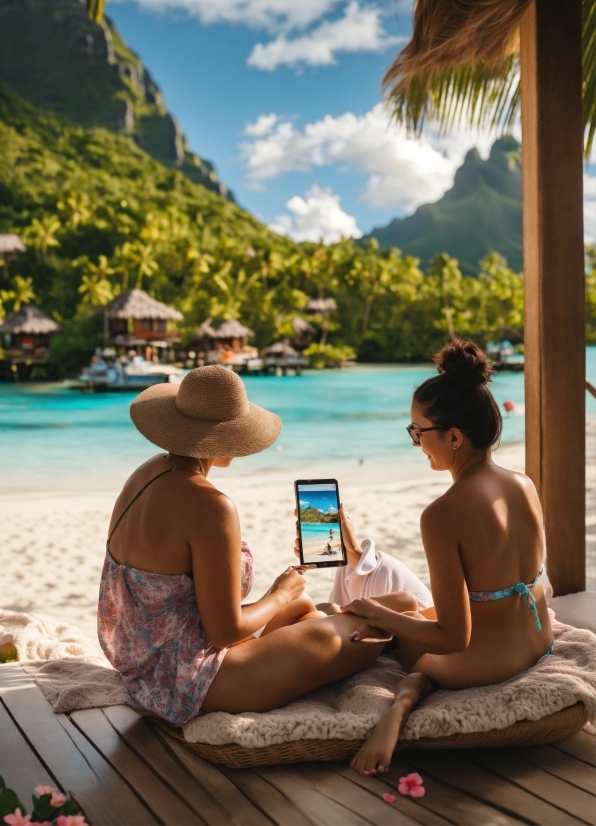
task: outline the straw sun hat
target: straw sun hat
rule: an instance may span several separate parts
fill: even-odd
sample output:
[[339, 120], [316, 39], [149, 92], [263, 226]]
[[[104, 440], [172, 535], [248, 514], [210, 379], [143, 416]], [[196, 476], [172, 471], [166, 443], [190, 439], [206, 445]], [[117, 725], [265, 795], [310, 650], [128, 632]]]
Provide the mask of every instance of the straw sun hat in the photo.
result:
[[135, 426], [149, 441], [171, 453], [198, 458], [237, 457], [258, 453], [273, 444], [281, 432], [282, 422], [278, 416], [249, 402], [243, 382], [235, 373], [221, 366], [208, 366], [195, 369], [186, 375], [179, 385], [167, 383], [155, 385], [140, 393], [131, 405], [130, 416]]

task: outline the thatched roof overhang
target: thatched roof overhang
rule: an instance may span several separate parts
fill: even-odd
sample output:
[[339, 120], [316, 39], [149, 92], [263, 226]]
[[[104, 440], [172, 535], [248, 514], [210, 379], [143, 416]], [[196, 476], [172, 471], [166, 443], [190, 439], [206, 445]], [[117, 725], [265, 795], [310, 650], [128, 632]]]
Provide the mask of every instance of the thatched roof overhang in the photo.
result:
[[199, 340], [209, 338], [214, 339], [218, 336], [215, 330], [211, 325], [212, 319], [208, 318], [195, 331], [192, 336], [192, 341]]
[[17, 313], [10, 313], [0, 325], [0, 334], [48, 335], [59, 332], [61, 328], [59, 324], [44, 314], [37, 306], [29, 304], [25, 306]]
[[111, 301], [105, 308], [105, 315], [111, 319], [154, 319], [180, 321], [184, 319], [182, 313], [151, 297], [144, 291], [138, 289], [134, 289], [121, 294]]
[[216, 330], [216, 339], [233, 339], [250, 338], [254, 336], [254, 332], [235, 319], [231, 319], [222, 323]]
[[292, 326], [295, 332], [300, 335], [304, 335], [306, 334], [313, 335], [316, 333], [316, 329], [308, 322], [304, 319], [299, 316], [295, 316], [292, 321]]
[[10, 255], [26, 251], [26, 247], [19, 236], [15, 234], [0, 234], [0, 255]]
[[276, 342], [265, 349], [265, 354], [269, 356], [291, 356], [293, 357], [298, 356], [298, 352], [290, 345], [288, 338], [280, 341]]

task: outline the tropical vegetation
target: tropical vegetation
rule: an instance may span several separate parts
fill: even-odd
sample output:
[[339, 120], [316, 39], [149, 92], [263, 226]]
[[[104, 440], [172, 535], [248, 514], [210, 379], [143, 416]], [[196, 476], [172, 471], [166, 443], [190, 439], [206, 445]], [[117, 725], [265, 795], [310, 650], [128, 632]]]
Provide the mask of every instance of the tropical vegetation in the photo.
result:
[[[425, 263], [394, 248], [381, 250], [375, 238], [362, 245], [348, 239], [332, 245], [295, 243], [270, 231], [246, 211], [151, 158], [126, 137], [99, 128], [89, 129], [67, 125], [50, 114], [42, 114], [0, 85], [0, 233], [16, 233], [26, 241], [27, 252], [0, 264], [0, 314], [34, 301], [61, 324], [64, 332], [53, 340], [52, 358], [64, 373], [76, 370], [102, 341], [101, 307], [123, 290], [140, 287], [184, 313], [181, 331], [186, 341], [208, 316], [215, 321], [238, 317], [255, 332], [255, 344], [260, 347], [293, 334], [294, 317], [306, 318], [320, 333], [307, 351], [316, 367], [350, 357], [371, 361], [423, 360], [450, 334], [471, 335], [484, 345], [504, 328], [523, 329], [523, 279], [496, 252], [484, 257], [474, 277], [464, 277], [456, 259], [442, 253]], [[595, 257], [592, 250], [588, 270], [589, 337], [596, 344], [596, 294]], [[311, 299], [333, 299], [320, 314], [307, 313], [307, 303]]]

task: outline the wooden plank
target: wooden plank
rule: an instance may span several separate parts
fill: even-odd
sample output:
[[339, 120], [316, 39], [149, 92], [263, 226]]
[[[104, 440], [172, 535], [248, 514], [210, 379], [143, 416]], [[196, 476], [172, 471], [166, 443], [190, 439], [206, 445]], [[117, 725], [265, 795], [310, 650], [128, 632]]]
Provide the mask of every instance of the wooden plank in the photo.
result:
[[583, 209], [583, 165], [581, 0], [532, 0], [522, 18], [520, 31], [522, 154], [525, 312], [524, 335], [525, 355], [526, 471], [535, 484], [543, 506], [548, 556], [548, 573], [556, 595], [585, 590], [585, 325]]
[[31, 796], [35, 787], [40, 784], [44, 785], [59, 786], [55, 778], [50, 775], [20, 731], [0, 701], [0, 773], [3, 777], [7, 786], [15, 791], [22, 804], [28, 809], [30, 808]]
[[[413, 802], [428, 809], [434, 816], [444, 818], [461, 826], [480, 826], [485, 823], [494, 826], [506, 826], [510, 824], [517, 824], [521, 821], [504, 813], [461, 792], [432, 777], [424, 777], [424, 783], [427, 793], [424, 797]], [[415, 770], [413, 766], [407, 762], [407, 754], [401, 753], [397, 761], [393, 756], [389, 771], [377, 778], [387, 783], [395, 789], [399, 783], [399, 779]], [[438, 822], [433, 818], [432, 823]]]
[[567, 738], [554, 744], [553, 747], [570, 755], [596, 768], [596, 739], [583, 731], [571, 737]]
[[514, 817], [542, 826], [567, 826], [581, 821], [546, 802], [509, 781], [496, 775], [477, 764], [481, 750], [475, 750], [466, 752], [466, 759], [452, 751], [435, 752], [431, 751], [410, 752], [408, 760], [424, 778], [428, 775], [441, 780], [451, 786]]
[[126, 742], [183, 800], [197, 812], [203, 821], [214, 826], [229, 824], [234, 815], [227, 805], [223, 805], [212, 796], [211, 792], [196, 780], [157, 734], [154, 726], [148, 721], [140, 716], [131, 708], [122, 706], [102, 709], [111, 724]]
[[226, 811], [229, 823], [238, 824], [245, 826], [259, 826], [270, 823], [269, 818], [250, 801], [244, 795], [217, 767], [205, 760], [173, 738], [169, 737], [157, 729], [156, 734], [192, 776]]
[[102, 794], [109, 796], [115, 810], [110, 826], [114, 824], [120, 824], [144, 826], [148, 824], [154, 824], [158, 822], [151, 811], [137, 796], [99, 752], [64, 714], [58, 714], [56, 718], [80, 752], [97, 777], [97, 782]]
[[553, 805], [569, 815], [592, 824], [596, 813], [596, 801], [593, 796], [524, 760], [512, 749], [489, 749], [476, 752], [475, 764], [483, 767], [502, 778], [509, 781]]
[[71, 793], [85, 812], [88, 822], [109, 825], [129, 822], [121, 817], [118, 801], [110, 796], [109, 789], [100, 785], [110, 773], [107, 768], [104, 774], [98, 775], [60, 723], [59, 716], [54, 714], [51, 707], [34, 681], [23, 672], [19, 665], [2, 665], [0, 672], [0, 693], [4, 704], [41, 761], [46, 765], [50, 774], [55, 777], [62, 789]]
[[[592, 795], [596, 795], [596, 772], [593, 767], [563, 752], [549, 746], [518, 749], [517, 753], [519, 757], [565, 781], [587, 792]], [[593, 804], [596, 806], [596, 799]]]
[[355, 813], [344, 806], [312, 788], [296, 775], [291, 767], [279, 766], [281, 767], [258, 767], [253, 770], [276, 788], [288, 799], [310, 820], [318, 826], [358, 826], [364, 826], [373, 822]]
[[[375, 824], [411, 824], [421, 822], [416, 819], [408, 816], [397, 806], [385, 803], [381, 797], [382, 792], [376, 793], [352, 781], [352, 779], [331, 770], [324, 765], [320, 764], [300, 764], [292, 767], [294, 776], [303, 781], [310, 787], [320, 792], [329, 798], [348, 808], [354, 813], [362, 815]], [[401, 796], [397, 795], [395, 803], [399, 804]]]
[[283, 795], [274, 787], [250, 769], [229, 769], [225, 767], [220, 767], [220, 771], [227, 776], [236, 787], [278, 826], [308, 826], [313, 823], [301, 812]]
[[129, 748], [120, 737], [100, 709], [91, 709], [71, 713], [70, 718], [75, 725], [87, 738], [151, 810], [158, 820], [166, 824], [203, 824], [202, 819], [161, 780], [154, 771]]

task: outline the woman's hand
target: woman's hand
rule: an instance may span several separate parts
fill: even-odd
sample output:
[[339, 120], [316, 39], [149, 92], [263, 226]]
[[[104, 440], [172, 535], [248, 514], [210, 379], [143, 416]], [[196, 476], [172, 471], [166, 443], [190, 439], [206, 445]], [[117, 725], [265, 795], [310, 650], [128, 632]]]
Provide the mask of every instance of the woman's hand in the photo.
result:
[[361, 547], [356, 535], [353, 523], [350, 517], [347, 513], [343, 504], [340, 505], [339, 516], [341, 527], [343, 543], [347, 553], [348, 561], [354, 568], [358, 563], [362, 554]]
[[306, 586], [306, 581], [304, 576], [305, 566], [296, 566], [288, 568], [275, 579], [270, 591], [271, 594], [281, 594], [284, 599], [285, 604], [301, 596]]
[[382, 618], [387, 609], [375, 600], [367, 598], [359, 598], [340, 608], [342, 613], [352, 613], [367, 619], [370, 625], [378, 627], [382, 627]]

